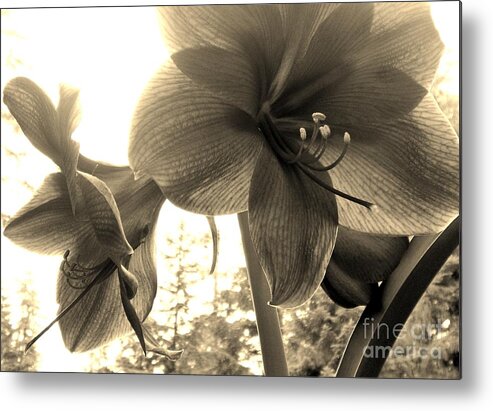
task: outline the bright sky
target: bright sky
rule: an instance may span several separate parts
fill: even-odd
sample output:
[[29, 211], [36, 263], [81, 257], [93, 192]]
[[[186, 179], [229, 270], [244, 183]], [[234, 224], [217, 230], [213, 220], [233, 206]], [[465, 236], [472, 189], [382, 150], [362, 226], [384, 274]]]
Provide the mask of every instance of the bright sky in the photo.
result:
[[[62, 81], [81, 89], [82, 121], [74, 136], [81, 143], [81, 152], [92, 158], [118, 164], [127, 164], [127, 138], [133, 109], [149, 76], [169, 57], [162, 42], [153, 8], [133, 8], [105, 8], [14, 10], [2, 15], [2, 91], [9, 78], [22, 75], [32, 78], [56, 101], [58, 97], [58, 86]], [[33, 287], [38, 293], [41, 306], [38, 321], [39, 329], [56, 315], [55, 292], [55, 275], [60, 259], [33, 255], [13, 245], [2, 236], [2, 292], [11, 297], [13, 306], [21, 304], [15, 299], [20, 279], [17, 273], [32, 272]], [[27, 139], [7, 139], [12, 133], [9, 126], [2, 122], [2, 145], [8, 145], [10, 149], [27, 153], [21, 160], [2, 158], [2, 212], [12, 214], [29, 199], [30, 191], [22, 188], [18, 182], [24, 180], [36, 188], [45, 175], [55, 169], [51, 163], [28, 144]], [[433, 16], [448, 50], [440, 69], [448, 72], [447, 91], [458, 95], [458, 2], [432, 3]], [[36, 344], [41, 356], [40, 371], [80, 371], [88, 359], [88, 355], [71, 355], [64, 349], [58, 329], [56, 326]], [[221, 239], [218, 272], [232, 272], [245, 265], [235, 216], [217, 218]], [[176, 235], [180, 221], [185, 221], [187, 233], [200, 237], [209, 231], [205, 218], [180, 211], [168, 203], [160, 215], [160, 238]], [[195, 291], [208, 300], [212, 294], [212, 282]], [[23, 63], [10, 67], [17, 58]], [[205, 267], [210, 263], [207, 255], [204, 259]], [[161, 267], [160, 275], [166, 275], [165, 267]], [[222, 287], [228, 287], [229, 281], [223, 281]], [[191, 310], [200, 310], [200, 304]]]

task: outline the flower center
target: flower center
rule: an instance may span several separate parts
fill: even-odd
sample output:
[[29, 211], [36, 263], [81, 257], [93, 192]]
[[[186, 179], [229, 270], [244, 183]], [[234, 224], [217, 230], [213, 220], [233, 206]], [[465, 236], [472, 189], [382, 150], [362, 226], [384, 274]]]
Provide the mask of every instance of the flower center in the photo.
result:
[[349, 133], [345, 132], [343, 137], [344, 141], [344, 148], [335, 161], [325, 167], [319, 163], [327, 148], [327, 144], [328, 140], [331, 136], [331, 128], [325, 123], [326, 117], [323, 113], [312, 113], [313, 127], [310, 138], [307, 138], [307, 132], [305, 128], [299, 128], [299, 139], [287, 139], [282, 136], [269, 114], [262, 112], [259, 116], [259, 128], [263, 133], [272, 149], [276, 154], [284, 163], [296, 167], [314, 182], [318, 185], [334, 194], [372, 210], [376, 209], [377, 205], [355, 197], [336, 189], [316, 175], [315, 173], [326, 172], [336, 167], [344, 158], [348, 150], [351, 140]]

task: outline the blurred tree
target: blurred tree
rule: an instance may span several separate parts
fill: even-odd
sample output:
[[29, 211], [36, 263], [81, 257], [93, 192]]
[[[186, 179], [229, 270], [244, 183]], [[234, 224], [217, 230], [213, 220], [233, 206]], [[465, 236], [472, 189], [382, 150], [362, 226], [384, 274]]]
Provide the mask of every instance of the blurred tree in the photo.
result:
[[20, 318], [17, 322], [13, 322], [12, 307], [8, 298], [2, 294], [1, 299], [1, 354], [0, 367], [1, 371], [36, 371], [36, 367], [38, 359], [38, 354], [34, 346], [26, 353], [24, 353], [25, 346], [33, 337], [33, 326], [32, 322], [38, 310], [38, 304], [35, 292], [28, 287], [29, 282], [28, 279], [22, 282], [19, 293], [22, 297], [20, 308]]
[[290, 311], [282, 311], [282, 326], [290, 375], [295, 376], [333, 376], [336, 370], [346, 344], [351, 334], [352, 330], [362, 311], [361, 307], [350, 310], [343, 309], [332, 302], [320, 288], [308, 303], [296, 310]]
[[90, 372], [121, 372], [144, 373], [184, 374], [241, 375], [250, 374], [248, 363], [258, 366], [261, 356], [258, 348], [257, 333], [245, 268], [234, 274], [231, 289], [220, 291], [219, 283], [224, 273], [213, 273], [213, 297], [200, 310], [190, 311], [190, 301], [194, 298], [189, 291], [195, 285], [200, 285], [212, 278], [193, 257], [194, 247], [202, 247], [211, 240], [207, 237], [195, 239], [185, 235], [185, 229], [182, 223], [176, 244], [168, 238], [168, 253], [163, 257], [169, 260], [168, 267], [174, 267], [174, 282], [160, 286], [151, 317], [144, 322], [160, 344], [171, 349], [185, 349], [182, 358], [176, 363], [154, 354], [149, 354], [147, 358], [143, 357], [138, 342], [131, 336], [122, 340], [118, 355], [113, 364], [108, 366], [109, 348], [103, 348], [92, 353], [93, 360]]
[[[213, 311], [209, 314], [204, 314], [194, 318], [191, 322], [189, 332], [183, 336], [183, 345], [187, 347], [182, 359], [177, 363], [182, 374], [236, 375], [246, 375], [251, 374], [247, 364], [260, 360], [260, 353], [256, 339], [257, 335], [256, 323], [253, 319], [253, 312], [246, 272], [244, 268], [234, 274], [233, 288], [216, 293], [213, 302]], [[217, 273], [214, 280], [217, 282]]]

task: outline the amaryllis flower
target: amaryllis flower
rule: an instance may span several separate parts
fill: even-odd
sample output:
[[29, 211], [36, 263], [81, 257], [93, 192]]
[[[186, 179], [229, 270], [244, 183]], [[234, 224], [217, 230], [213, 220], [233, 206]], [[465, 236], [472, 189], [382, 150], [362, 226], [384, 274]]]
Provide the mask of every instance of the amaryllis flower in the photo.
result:
[[[271, 288], [273, 306], [296, 307], [307, 300], [320, 285], [336, 242], [338, 225], [367, 234], [401, 236], [440, 232], [458, 214], [458, 138], [429, 91], [443, 48], [426, 3], [384, 3], [161, 7], [162, 27], [172, 60], [153, 77], [144, 93], [135, 115], [129, 151], [130, 164], [134, 171], [152, 176], [170, 201], [184, 209], [209, 215], [248, 212], [251, 235]], [[339, 259], [349, 262], [355, 253], [348, 255], [341, 249]], [[356, 237], [349, 248], [356, 251], [360, 246]], [[397, 239], [394, 248], [398, 251], [402, 239]]]
[[[130, 167], [117, 167], [98, 163], [79, 155], [79, 145], [71, 139], [71, 133], [76, 128], [78, 116], [78, 91], [62, 86], [57, 110], [43, 91], [28, 78], [16, 78], [8, 83], [4, 91], [4, 101], [24, 133], [34, 145], [59, 165], [61, 172], [48, 175], [34, 196], [7, 224], [3, 234], [14, 242], [32, 251], [47, 254], [64, 255], [59, 272], [57, 296], [60, 307], [59, 322], [65, 344], [70, 351], [85, 351], [107, 343], [134, 329], [145, 352], [146, 333], [141, 324], [150, 312], [157, 288], [153, 233], [160, 208], [165, 199], [157, 185], [150, 179], [135, 180]], [[149, 348], [175, 359], [179, 352], [162, 350], [151, 343]]]

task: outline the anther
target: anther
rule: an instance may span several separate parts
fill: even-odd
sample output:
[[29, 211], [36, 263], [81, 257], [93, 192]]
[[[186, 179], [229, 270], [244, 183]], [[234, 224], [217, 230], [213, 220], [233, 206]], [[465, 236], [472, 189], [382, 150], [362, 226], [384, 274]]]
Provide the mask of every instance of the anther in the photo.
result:
[[343, 140], [344, 138], [344, 142], [346, 145], [350, 143], [351, 139], [350, 134], [347, 132], [345, 132], [344, 135]]
[[330, 135], [331, 131], [328, 125], [324, 125], [320, 127], [320, 133], [322, 137], [322, 138], [327, 139]]
[[316, 124], [317, 123], [321, 121], [325, 121], [326, 117], [323, 113], [318, 112], [314, 112], [312, 115], [313, 120]]
[[302, 141], [305, 141], [307, 137], [307, 133], [305, 128], [301, 128], [299, 129], [300, 135], [300, 137]]

